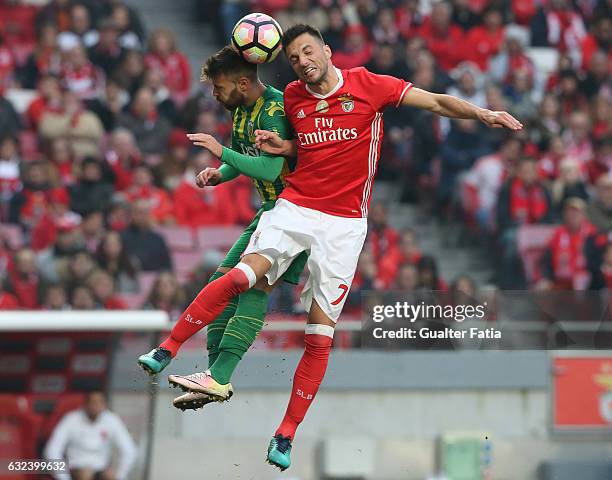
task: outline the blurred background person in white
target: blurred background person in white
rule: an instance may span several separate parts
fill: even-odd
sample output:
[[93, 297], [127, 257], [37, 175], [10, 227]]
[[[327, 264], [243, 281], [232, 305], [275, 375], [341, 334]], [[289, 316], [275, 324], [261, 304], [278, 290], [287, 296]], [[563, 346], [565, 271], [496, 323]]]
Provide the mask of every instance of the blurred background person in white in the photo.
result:
[[[55, 476], [59, 480], [121, 480], [126, 479], [136, 458], [137, 451], [133, 440], [123, 422], [118, 415], [108, 410], [105, 394], [100, 391], [92, 391], [87, 393], [83, 408], [68, 413], [63, 417], [55, 428], [44, 450], [45, 459], [65, 459], [71, 474], [59, 474]], [[114, 446], [118, 452], [116, 468], [112, 466], [112, 452]]]

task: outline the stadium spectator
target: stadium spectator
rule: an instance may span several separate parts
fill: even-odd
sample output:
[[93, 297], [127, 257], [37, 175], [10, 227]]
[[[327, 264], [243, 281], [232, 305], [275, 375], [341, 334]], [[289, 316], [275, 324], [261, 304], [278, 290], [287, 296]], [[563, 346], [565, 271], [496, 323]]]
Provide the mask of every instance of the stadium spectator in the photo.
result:
[[344, 32], [347, 26], [347, 21], [342, 10], [339, 6], [332, 6], [328, 11], [328, 20], [329, 20], [327, 28], [322, 32], [322, 36], [333, 51], [339, 50], [342, 47]]
[[190, 275], [189, 279], [184, 287], [186, 303], [191, 303], [204, 285], [209, 282], [210, 278], [217, 269], [225, 257], [225, 253], [219, 250], [213, 249], [207, 249], [203, 254], [201, 260]]
[[182, 181], [188, 167], [191, 144], [187, 136], [187, 132], [180, 128], [175, 128], [171, 133], [169, 137], [168, 153], [162, 159], [161, 163], [156, 167], [156, 172], [162, 180], [164, 188], [171, 192], [175, 191]]
[[[538, 109], [538, 113], [532, 124], [529, 134], [529, 138], [531, 142], [538, 146], [541, 151], [548, 149], [549, 153], [554, 152], [560, 152], [559, 145], [552, 142], [561, 141], [562, 150], [565, 151], [565, 146], [562, 140], [557, 136], [561, 134], [562, 127], [560, 115], [560, 105], [555, 95], [551, 94], [546, 94], [542, 99]], [[551, 163], [548, 167], [552, 167]], [[548, 171], [549, 174], [553, 171]]]
[[555, 289], [559, 290], [586, 289], [587, 271], [586, 259], [584, 255], [584, 247], [586, 238], [595, 232], [593, 225], [589, 223], [585, 214], [586, 202], [578, 198], [569, 198], [565, 203], [563, 211], [564, 223], [556, 229], [541, 261], [542, 278], [536, 284], [536, 289], [541, 290]]
[[595, 193], [594, 197], [590, 200], [587, 211], [587, 215], [591, 223], [600, 231], [608, 231], [612, 230], [612, 175], [606, 174], [601, 176], [597, 179]]
[[16, 135], [21, 129], [21, 122], [20, 118], [12, 104], [4, 97], [4, 90], [0, 89], [0, 131], [4, 135]]
[[48, 105], [41, 116], [37, 131], [43, 140], [50, 141], [59, 137], [64, 137], [69, 139], [73, 151], [78, 158], [98, 155], [104, 132], [103, 125], [95, 114], [86, 110], [76, 94], [67, 90], [63, 94], [60, 106]]
[[609, 75], [611, 58], [603, 51], [597, 51], [592, 55], [585, 75], [580, 84], [580, 90], [590, 100], [599, 95], [610, 95], [612, 92], [612, 88]]
[[155, 99], [151, 90], [143, 87], [136, 92], [135, 96], [128, 112], [124, 112], [119, 118], [118, 125], [129, 130], [134, 136], [140, 151], [145, 155], [152, 156], [163, 154], [166, 150], [168, 142], [168, 138], [171, 130], [171, 126], [165, 118], [159, 115], [156, 105]]
[[139, 291], [139, 284], [138, 286], [136, 259], [127, 252], [123, 245], [122, 239], [119, 233], [114, 231], [110, 231], [105, 234], [100, 243], [96, 254], [96, 258], [98, 265], [112, 276], [115, 282], [116, 290], [120, 293], [134, 293]]
[[578, 198], [588, 202], [587, 187], [583, 179], [578, 162], [571, 158], [565, 158], [561, 163], [559, 169], [559, 177], [550, 184], [552, 214], [555, 219], [562, 219], [563, 208], [567, 200], [571, 198]]
[[440, 146], [441, 168], [441, 175], [437, 194], [440, 207], [445, 208], [451, 199], [455, 190], [457, 177], [463, 172], [471, 168], [475, 161], [479, 158], [490, 152], [491, 148], [488, 143], [488, 138], [482, 134], [480, 125], [475, 120], [453, 120], [450, 132]]
[[[200, 188], [195, 184], [196, 175], [205, 168], [213, 166], [213, 157], [206, 151], [200, 153], [192, 158], [181, 183], [174, 192], [174, 215], [178, 224], [195, 227], [210, 225], [234, 224], [238, 223], [238, 212], [236, 207], [239, 202], [232, 200], [232, 184], [228, 183]], [[253, 213], [250, 209], [251, 217]]]
[[397, 247], [399, 240], [399, 233], [389, 225], [387, 208], [384, 204], [376, 202], [372, 204], [370, 209], [368, 235], [368, 243], [370, 241], [373, 258], [377, 265], [384, 258], [393, 250]]
[[83, 45], [77, 44], [64, 53], [64, 61], [62, 65], [60, 76], [63, 87], [77, 95], [79, 99], [84, 100], [95, 98], [103, 88], [105, 78], [104, 72], [91, 62]]
[[448, 287], [446, 283], [440, 275], [437, 262], [432, 256], [424, 255], [419, 260], [417, 264], [418, 278], [418, 284], [416, 288], [433, 291], [440, 291], [444, 292], [447, 291]]
[[125, 49], [130, 49], [141, 50], [143, 45], [142, 41], [144, 37], [144, 31], [136, 12], [123, 3], [115, 3], [112, 7], [111, 16], [119, 32], [119, 45]]
[[136, 258], [139, 262], [139, 268], [145, 271], [171, 270], [172, 266], [169, 251], [165, 241], [161, 235], [153, 230], [154, 222], [151, 213], [151, 208], [148, 201], [144, 200], [136, 200], [131, 205], [131, 221], [129, 226], [121, 232], [121, 236], [124, 247], [128, 254]]
[[124, 108], [129, 102], [129, 95], [122, 87], [118, 81], [113, 78], [110, 78], [106, 81], [104, 90], [100, 92], [99, 96], [86, 102], [87, 108], [97, 115], [101, 122], [106, 132], [111, 132], [115, 129], [119, 117]]
[[465, 41], [468, 58], [479, 67], [481, 71], [487, 70], [490, 58], [498, 54], [503, 44], [505, 33], [505, 29], [503, 25], [503, 19], [501, 11], [493, 7], [489, 7], [483, 14], [483, 25], [474, 27], [468, 30]]
[[83, 218], [81, 225], [81, 231], [84, 245], [87, 251], [91, 254], [95, 254], [101, 241], [105, 234], [104, 217], [104, 212], [100, 210], [92, 210], [85, 216]]
[[142, 162], [141, 154], [136, 143], [132, 132], [124, 128], [118, 128], [112, 132], [110, 143], [110, 148], [106, 153], [105, 158], [114, 175], [115, 180], [114, 185], [116, 191], [121, 192], [126, 190], [133, 182], [133, 169]]
[[145, 71], [145, 63], [143, 54], [141, 52], [134, 50], [128, 50], [125, 55], [121, 64], [113, 76], [129, 94], [132, 97], [142, 85]]
[[476, 193], [474, 210], [467, 213], [473, 215], [481, 231], [491, 233], [495, 225], [494, 213], [500, 189], [503, 183], [514, 169], [517, 164], [523, 149], [523, 142], [515, 136], [506, 138], [497, 152], [479, 158], [463, 177], [462, 182], [473, 189]]
[[419, 277], [419, 272], [416, 265], [411, 263], [404, 263], [399, 266], [395, 281], [393, 285], [393, 290], [400, 292], [415, 292], [419, 287], [420, 282]]
[[339, 51], [334, 52], [334, 64], [341, 69], [345, 69], [354, 68], [366, 64], [371, 60], [373, 52], [373, 45], [370, 39], [368, 30], [362, 25], [358, 24], [349, 26], [345, 29], [344, 36], [344, 41], [342, 47]]
[[525, 69], [520, 69], [510, 73], [510, 83], [504, 88], [504, 92], [510, 113], [521, 119], [527, 123], [531, 123], [537, 117], [537, 106], [534, 100], [533, 91], [533, 79]]
[[612, 137], [612, 96], [600, 94], [592, 100], [592, 116], [593, 126], [591, 132], [593, 139], [596, 143], [595, 147], [598, 148], [600, 144], [610, 143], [609, 141]]
[[566, 143], [566, 155], [578, 161], [580, 165], [581, 172], [586, 173], [588, 162], [593, 158], [594, 154], [593, 146], [589, 136], [591, 127], [591, 121], [587, 113], [582, 111], [574, 111], [569, 118], [567, 130], [563, 133], [563, 138]]
[[68, 187], [70, 198], [70, 209], [86, 217], [90, 212], [101, 210], [105, 212], [109, 210], [113, 189], [112, 185], [104, 179], [103, 165], [100, 161], [92, 157], [87, 157], [81, 162], [80, 171], [76, 183]]
[[393, 44], [397, 43], [400, 36], [400, 32], [395, 23], [395, 12], [389, 5], [388, 7], [384, 7], [379, 10], [376, 23], [372, 31], [372, 37], [377, 44], [384, 44], [386, 43]]
[[38, 31], [41, 25], [52, 23], [61, 31], [69, 30], [71, 18], [70, 17], [70, 10], [71, 2], [68, 0], [50, 0], [47, 4], [42, 7], [36, 16], [35, 22], [36, 28]]
[[426, 18], [418, 33], [425, 41], [427, 47], [443, 70], [448, 71], [455, 67], [460, 61], [460, 50], [456, 46], [462, 44], [464, 40], [464, 33], [460, 27], [451, 23], [452, 15], [452, 8], [449, 2], [443, 1], [438, 1], [433, 4], [430, 16]]
[[0, 222], [8, 220], [9, 212], [9, 204], [11, 199], [19, 190], [21, 186], [20, 172], [21, 164], [21, 160], [18, 150], [18, 142], [17, 138], [10, 136], [0, 138]]
[[16, 64], [12, 51], [6, 44], [3, 33], [0, 30], [0, 91], [4, 91], [7, 89], [12, 87], [14, 83]]
[[58, 44], [62, 51], [68, 51], [78, 45], [83, 45], [86, 49], [97, 43], [99, 36], [98, 32], [92, 28], [91, 16], [89, 11], [85, 5], [77, 3], [70, 6], [70, 22], [69, 29], [63, 30], [58, 36]]
[[61, 69], [61, 53], [57, 44], [57, 27], [53, 24], [44, 24], [37, 33], [37, 43], [33, 51], [29, 55], [24, 65], [19, 68], [18, 76], [20, 83], [23, 88], [34, 89], [42, 76], [47, 75], [59, 76]]
[[0, 311], [9, 310], [16, 310], [20, 308], [19, 301], [16, 296], [9, 292], [5, 291], [5, 272], [0, 272]]
[[72, 310], [92, 310], [96, 309], [96, 305], [93, 293], [90, 288], [82, 284], [78, 284], [70, 291], [71, 305]]
[[190, 92], [191, 75], [189, 63], [185, 55], [178, 51], [173, 33], [166, 29], [160, 28], [151, 33], [148, 47], [149, 51], [145, 59], [146, 65], [148, 69], [158, 70], [161, 73], [166, 85], [177, 102], [183, 103], [186, 99]]
[[115, 72], [121, 63], [124, 55], [125, 51], [121, 46], [119, 42], [119, 32], [118, 27], [112, 18], [105, 18], [100, 21], [98, 25], [99, 34], [99, 38], [95, 44], [89, 47], [88, 52], [88, 57], [95, 66], [99, 68], [108, 76]]
[[506, 181], [500, 190], [496, 210], [496, 216], [501, 252], [499, 279], [500, 287], [506, 289], [520, 289], [524, 287], [525, 280], [517, 247], [517, 230], [520, 225], [547, 222], [550, 217], [550, 198], [548, 192], [538, 179], [537, 167], [535, 161], [531, 158], [522, 158], [519, 163], [515, 174]]
[[0, 23], [4, 32], [8, 44], [12, 46], [19, 45], [27, 45], [32, 44], [35, 40], [35, 17], [39, 8], [37, 4], [31, 2], [19, 1], [3, 1], [0, 5]]
[[66, 290], [63, 284], [59, 283], [54, 283], [45, 285], [43, 296], [43, 300], [41, 308], [45, 310], [53, 310], [60, 311], [69, 310], [71, 307], [67, 299], [68, 298]]
[[106, 310], [123, 310], [127, 309], [127, 305], [123, 299], [116, 295], [115, 282], [112, 276], [103, 270], [95, 270], [87, 277], [87, 284], [93, 293], [95, 301], [99, 308]]
[[607, 54], [609, 61], [612, 55], [612, 20], [609, 15], [603, 15], [595, 18], [590, 33], [585, 36], [582, 40], [581, 48], [582, 64], [582, 69], [587, 70], [591, 64], [592, 57], [599, 49]]
[[60, 275], [62, 283], [66, 285], [68, 291], [73, 291], [78, 286], [83, 285], [87, 285], [87, 280], [93, 272], [95, 268], [95, 262], [91, 255], [86, 250], [82, 249], [70, 256], [67, 263], [63, 265]]
[[385, 288], [389, 288], [396, 278], [400, 266], [406, 263], [416, 265], [420, 259], [422, 255], [421, 251], [418, 245], [416, 231], [409, 229], [401, 232], [398, 245], [393, 248], [378, 261], [378, 276]]
[[125, 190], [126, 198], [131, 202], [138, 199], [146, 200], [150, 205], [152, 217], [156, 223], [165, 224], [169, 224], [174, 223], [172, 199], [166, 191], [153, 185], [153, 175], [149, 166], [144, 164], [140, 164], [133, 168], [132, 184]]
[[55, 239], [53, 244], [38, 254], [38, 264], [41, 276], [46, 282], [56, 283], [61, 280], [61, 275], [72, 256], [83, 249], [83, 245], [80, 230], [80, 217], [73, 215], [65, 215], [55, 221], [53, 225], [55, 232]]
[[142, 309], [148, 310], [153, 309], [167, 311], [171, 318], [177, 318], [185, 307], [185, 296], [182, 287], [179, 285], [175, 275], [170, 272], [161, 272], [157, 277], [152, 287], [149, 295]]
[[10, 268], [5, 290], [15, 296], [21, 308], [28, 310], [34, 310], [38, 309], [40, 305], [39, 298], [39, 292], [43, 285], [36, 259], [36, 255], [32, 249], [27, 248], [23, 248], [14, 253], [13, 262], [12, 268]]
[[501, 49], [500, 53], [490, 59], [489, 68], [489, 74], [494, 80], [503, 84], [510, 84], [512, 73], [519, 70], [525, 70], [532, 82], [535, 75], [535, 66], [529, 56], [524, 52], [528, 44], [528, 34], [523, 28], [516, 26], [510, 26], [506, 28], [503, 48]]
[[279, 12], [274, 16], [283, 30], [293, 25], [300, 23], [308, 24], [321, 31], [325, 31], [329, 23], [328, 17], [323, 9], [311, 0], [293, 0], [288, 9]]
[[23, 185], [22, 189], [15, 193], [11, 199], [9, 210], [9, 222], [14, 223], [18, 223], [28, 230], [32, 229], [44, 216], [50, 213], [51, 204], [54, 198], [66, 201], [68, 197], [66, 190], [60, 187], [55, 187], [52, 183], [52, 177], [49, 163], [42, 161], [34, 161], [27, 164], [22, 173], [22, 181]]
[[580, 81], [577, 73], [571, 69], [560, 70], [558, 77], [558, 84], [556, 87], [556, 93], [559, 101], [561, 113], [563, 115], [569, 115], [573, 112], [585, 111], [588, 110], [588, 101], [584, 93], [580, 88]]
[[590, 262], [592, 267], [590, 270], [591, 279], [589, 287], [590, 290], [612, 290], [612, 242], [610, 242], [606, 235], [603, 241], [602, 253], [598, 257], [596, 262]]
[[609, 135], [595, 141], [595, 153], [593, 158], [587, 167], [589, 179], [591, 184], [594, 184], [600, 176], [608, 174], [612, 171], [612, 135]]
[[62, 96], [60, 82], [58, 77], [50, 73], [44, 74], [39, 78], [37, 87], [38, 95], [29, 105], [26, 114], [28, 127], [34, 129], [38, 129], [41, 117], [46, 110], [58, 110], [61, 106]]
[[[102, 391], [91, 391], [86, 394], [85, 403], [82, 409], [69, 412], [62, 418], [53, 431], [44, 449], [44, 457], [49, 460], [56, 459], [65, 459], [70, 468], [70, 474], [73, 479], [82, 480], [97, 478], [104, 480], [126, 480], [136, 458], [137, 454], [136, 447], [120, 416], [108, 410], [106, 396]], [[112, 462], [113, 447], [118, 451], [117, 465], [113, 469]], [[57, 479], [64, 478], [59, 474]]]
[[164, 85], [164, 78], [161, 71], [154, 69], [148, 69], [145, 73], [143, 86], [150, 89], [153, 94], [155, 101], [157, 110], [166, 120], [172, 124], [176, 124], [178, 115], [176, 106], [171, 96], [171, 93], [167, 86]]

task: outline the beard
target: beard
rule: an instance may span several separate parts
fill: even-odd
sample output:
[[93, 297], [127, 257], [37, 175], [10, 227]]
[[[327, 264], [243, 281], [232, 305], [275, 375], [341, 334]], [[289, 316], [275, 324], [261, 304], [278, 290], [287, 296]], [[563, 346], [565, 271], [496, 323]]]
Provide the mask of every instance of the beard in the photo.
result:
[[222, 104], [227, 110], [231, 111], [235, 109], [243, 103], [243, 98], [235, 87], [228, 96], [227, 100], [221, 102]]

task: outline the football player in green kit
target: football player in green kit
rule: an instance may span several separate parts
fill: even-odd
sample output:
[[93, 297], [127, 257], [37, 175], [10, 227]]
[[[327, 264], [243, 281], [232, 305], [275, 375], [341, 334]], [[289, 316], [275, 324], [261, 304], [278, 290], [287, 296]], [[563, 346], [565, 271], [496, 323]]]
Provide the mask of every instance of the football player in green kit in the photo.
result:
[[[232, 148], [223, 147], [210, 135], [200, 133], [187, 135], [194, 144], [208, 149], [223, 162], [220, 168], [207, 168], [198, 174], [197, 181], [199, 187], [210, 186], [229, 181], [241, 174], [251, 177], [262, 200], [261, 207], [252, 221], [230, 250], [210, 281], [219, 278], [238, 264], [263, 212], [271, 209], [285, 186], [284, 176], [294, 169], [295, 159], [274, 156], [259, 152], [255, 145], [254, 130], [272, 130], [285, 139], [291, 138], [291, 128], [285, 116], [282, 92], [261, 82], [258, 77], [256, 64], [246, 63], [229, 45], [209, 58], [202, 69], [202, 81], [211, 81], [215, 98], [231, 112], [233, 117]], [[268, 295], [272, 288], [264, 278], [251, 289], [234, 298], [225, 309], [208, 328], [207, 337], [209, 368], [198, 381], [206, 386], [211, 395], [190, 392], [176, 398], [173, 403], [179, 409], [197, 409], [212, 401], [225, 401], [233, 394], [230, 379], [237, 365], [262, 329], [268, 302]], [[198, 311], [193, 302], [182, 315], [167, 339], [150, 352], [139, 357], [138, 364], [150, 374], [158, 374], [171, 362], [184, 342], [202, 328], [201, 323], [189, 312]], [[283, 280], [296, 285], [307, 260], [305, 251], [283, 276]]]

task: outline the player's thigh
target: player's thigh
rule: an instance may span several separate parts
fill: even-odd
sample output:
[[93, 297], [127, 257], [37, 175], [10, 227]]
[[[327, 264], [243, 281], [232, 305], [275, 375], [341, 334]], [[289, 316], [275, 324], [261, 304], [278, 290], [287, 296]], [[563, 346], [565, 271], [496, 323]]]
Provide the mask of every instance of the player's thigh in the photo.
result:
[[282, 276], [281, 279], [286, 282], [293, 285], [298, 285], [300, 281], [301, 276], [308, 260], [308, 256], [307, 252], [303, 251], [293, 261], [286, 271]]
[[240, 261], [250, 241], [251, 237], [257, 228], [260, 217], [264, 210], [260, 209], [249, 225], [245, 229], [227, 253], [225, 258], [220, 265], [219, 271], [223, 271], [222, 268], [225, 269], [224, 273], [226, 273], [232, 268], [236, 266]]
[[71, 479], [74, 480], [93, 480], [95, 476], [95, 472], [93, 470], [81, 468], [79, 469], [74, 469], [70, 470]]
[[310, 324], [326, 325], [335, 328], [336, 322], [327, 314], [323, 310], [319, 305], [315, 299], [313, 299], [309, 311], [308, 319], [307, 323]]

